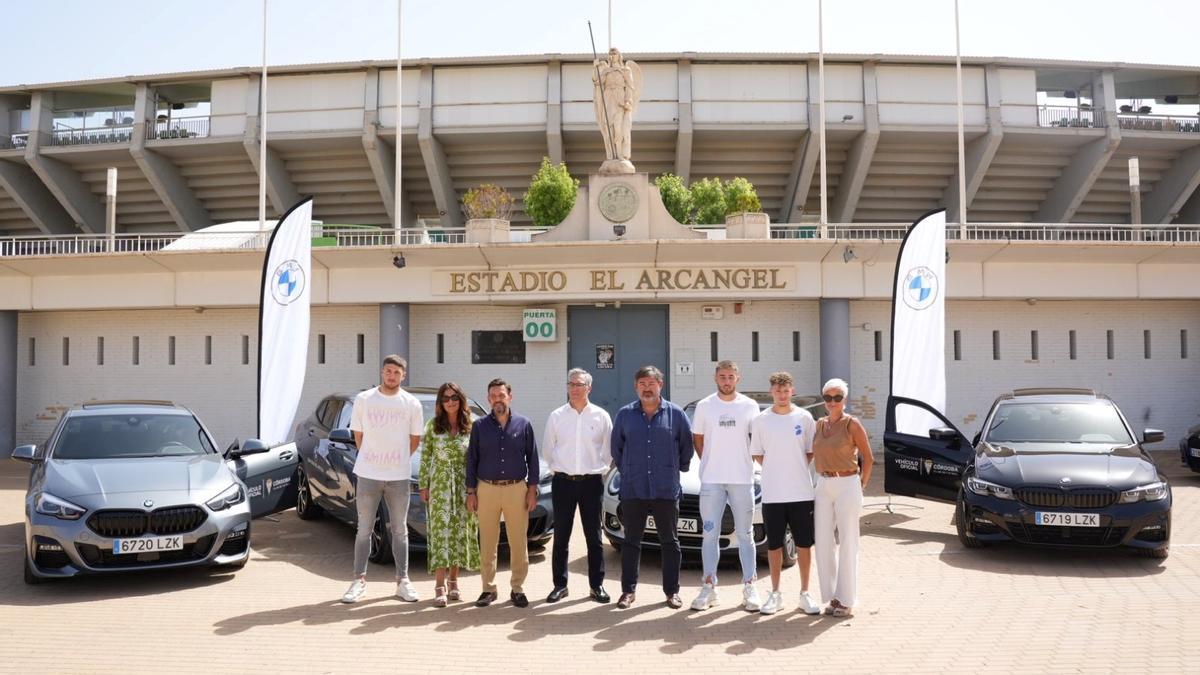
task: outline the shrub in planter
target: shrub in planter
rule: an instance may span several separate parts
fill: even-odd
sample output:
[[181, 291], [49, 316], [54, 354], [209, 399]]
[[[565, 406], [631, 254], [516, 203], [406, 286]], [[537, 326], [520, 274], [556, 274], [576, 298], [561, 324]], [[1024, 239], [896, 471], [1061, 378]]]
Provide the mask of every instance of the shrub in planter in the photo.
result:
[[727, 210], [725, 199], [725, 193], [720, 180], [715, 178], [707, 178], [692, 184], [691, 193], [695, 223], [702, 225], [723, 224]]
[[694, 222], [692, 194], [685, 185], [681, 177], [671, 174], [664, 174], [655, 179], [655, 183], [665, 207], [678, 223], [689, 224]]
[[754, 187], [746, 178], [736, 177], [724, 184], [724, 195], [726, 210], [725, 215], [744, 213], [754, 213], [761, 212], [761, 204]]
[[553, 166], [548, 158], [543, 158], [540, 168], [532, 177], [530, 187], [524, 198], [524, 208], [531, 218], [534, 225], [543, 226], [555, 226], [562, 222], [574, 207], [579, 187], [579, 180], [571, 177], [564, 163]]
[[488, 219], [510, 220], [514, 199], [505, 189], [493, 184], [484, 184], [470, 190], [462, 197], [463, 210], [469, 220]]

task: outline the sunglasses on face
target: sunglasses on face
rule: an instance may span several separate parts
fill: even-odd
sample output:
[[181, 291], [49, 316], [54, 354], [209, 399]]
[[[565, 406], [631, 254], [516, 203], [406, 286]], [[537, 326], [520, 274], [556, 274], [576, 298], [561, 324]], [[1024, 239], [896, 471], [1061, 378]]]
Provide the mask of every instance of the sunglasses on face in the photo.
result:
[[824, 394], [822, 397], [826, 403], [832, 402], [836, 402], [840, 403], [844, 400], [844, 396], [840, 394], [832, 395]]
[[456, 402], [461, 403], [462, 401], [461, 397], [455, 395], [452, 396], [448, 396], [442, 399], [442, 403], [451, 402]]
[[568, 382], [566, 386], [573, 388], [578, 388], [587, 387], [589, 384], [582, 382]]

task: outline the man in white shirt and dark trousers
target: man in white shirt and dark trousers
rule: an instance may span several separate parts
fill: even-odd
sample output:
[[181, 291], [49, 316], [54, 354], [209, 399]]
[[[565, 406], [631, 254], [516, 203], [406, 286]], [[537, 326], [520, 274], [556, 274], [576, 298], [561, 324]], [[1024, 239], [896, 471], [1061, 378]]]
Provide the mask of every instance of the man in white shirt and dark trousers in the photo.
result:
[[574, 524], [574, 514], [578, 506], [587, 548], [588, 571], [591, 600], [605, 604], [611, 599], [602, 586], [605, 576], [604, 553], [601, 538], [603, 476], [613, 461], [610, 450], [612, 422], [608, 412], [588, 401], [593, 377], [586, 371], [577, 367], [568, 372], [567, 385], [568, 403], [551, 412], [546, 423], [543, 447], [552, 475], [552, 499], [554, 514], [554, 539], [552, 557], [553, 589], [546, 601], [552, 604], [568, 596], [567, 571], [568, 546]]
[[773, 406], [759, 414], [751, 424], [751, 452], [755, 460], [762, 464], [762, 513], [767, 536], [772, 591], [760, 609], [761, 614], [775, 614], [784, 607], [780, 587], [786, 531], [790, 528], [797, 551], [801, 581], [800, 608], [808, 615], [818, 614], [821, 608], [808, 593], [811, 563], [811, 548], [814, 542], [814, 490], [809, 466], [816, 423], [808, 411], [793, 404], [794, 382], [790, 373], [778, 372], [770, 375], [770, 389], [773, 399]]
[[354, 435], [357, 453], [353, 471], [356, 477], [355, 503], [357, 512], [357, 530], [354, 552], [354, 580], [342, 599], [343, 603], [354, 603], [364, 595], [371, 536], [380, 502], [386, 501], [396, 575], [396, 597], [414, 603], [418, 596], [408, 577], [408, 546], [407, 523], [411, 472], [410, 457], [419, 445], [424, 429], [423, 412], [419, 400], [399, 387], [407, 371], [406, 361], [396, 354], [384, 357], [380, 385], [360, 393], [354, 398], [350, 428]]
[[720, 556], [719, 543], [726, 504], [732, 510], [735, 537], [737, 542], [743, 582], [743, 607], [748, 611], [760, 611], [761, 601], [754, 584], [756, 577], [756, 553], [752, 530], [754, 466], [750, 451], [750, 424], [759, 412], [758, 403], [736, 391], [740, 376], [737, 364], [729, 360], [722, 360], [717, 364], [715, 377], [717, 392], [701, 400], [696, 407], [692, 427], [694, 447], [701, 460], [700, 474], [701, 488], [699, 499], [702, 536], [702, 559], [704, 579], [701, 591], [691, 605], [692, 610], [703, 610], [719, 604], [717, 593], [717, 568]]

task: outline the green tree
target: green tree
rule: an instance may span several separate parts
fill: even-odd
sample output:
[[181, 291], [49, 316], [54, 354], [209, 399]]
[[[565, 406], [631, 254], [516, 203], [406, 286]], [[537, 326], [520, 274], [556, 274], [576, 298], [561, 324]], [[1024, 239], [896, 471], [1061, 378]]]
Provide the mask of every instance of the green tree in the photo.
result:
[[705, 178], [700, 181], [693, 183], [690, 190], [695, 223], [705, 225], [720, 224], [724, 223], [727, 210], [725, 199], [725, 193], [720, 180], [716, 178]]
[[668, 211], [679, 223], [686, 224], [694, 223], [694, 218], [692, 196], [681, 177], [669, 173], [661, 175], [655, 180], [655, 184], [659, 191], [664, 205]]
[[524, 196], [524, 209], [530, 216], [534, 225], [543, 226], [555, 226], [562, 222], [572, 210], [576, 200], [579, 183], [578, 179], [571, 177], [564, 163], [552, 165], [549, 159], [544, 157], [538, 171], [532, 176], [529, 190]]
[[724, 188], [724, 195], [727, 215], [738, 213], [755, 212], [761, 212], [761, 204], [754, 187], [746, 178], [736, 177], [725, 183]]

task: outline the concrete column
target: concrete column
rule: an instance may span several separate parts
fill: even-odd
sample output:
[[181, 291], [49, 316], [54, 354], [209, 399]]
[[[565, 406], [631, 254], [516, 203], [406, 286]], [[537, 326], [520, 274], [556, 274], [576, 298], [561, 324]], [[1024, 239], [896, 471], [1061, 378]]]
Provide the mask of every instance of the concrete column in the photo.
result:
[[675, 174], [681, 178], [686, 186], [690, 181], [694, 132], [693, 118], [692, 77], [691, 61], [687, 59], [680, 59], [677, 66], [678, 98], [678, 106], [677, 110], [678, 128], [675, 163]]
[[[409, 303], [404, 303], [380, 303], [379, 328], [380, 332], [379, 353], [380, 360], [391, 354], [396, 354], [408, 360], [411, 329], [410, 324]], [[410, 361], [409, 373], [405, 383], [412, 381], [411, 372], [414, 366]]]
[[18, 333], [17, 329], [18, 313], [14, 310], [0, 311], [0, 458], [9, 456], [16, 445], [17, 357]]
[[850, 308], [848, 299], [840, 298], [821, 298], [819, 307], [820, 357], [820, 385], [834, 377], [850, 381], [850, 355], [851, 351], [850, 338]]
[[881, 135], [878, 108], [878, 94], [875, 64], [868, 62], [863, 65], [864, 103], [865, 129], [852, 143], [839, 181], [837, 191], [829, 211], [830, 221], [836, 223], [849, 223], [853, 221], [854, 214]]
[[561, 62], [552, 59], [548, 64], [546, 125], [547, 155], [553, 165], [561, 164], [564, 160], [562, 131], [561, 78]]
[[130, 147], [131, 156], [172, 217], [180, 231], [186, 232], [205, 228], [214, 224], [210, 215], [203, 203], [196, 197], [182, 172], [166, 157], [146, 148], [147, 128], [154, 130], [157, 111], [153, 92], [148, 84], [140, 83], [135, 94], [135, 122]]

